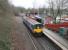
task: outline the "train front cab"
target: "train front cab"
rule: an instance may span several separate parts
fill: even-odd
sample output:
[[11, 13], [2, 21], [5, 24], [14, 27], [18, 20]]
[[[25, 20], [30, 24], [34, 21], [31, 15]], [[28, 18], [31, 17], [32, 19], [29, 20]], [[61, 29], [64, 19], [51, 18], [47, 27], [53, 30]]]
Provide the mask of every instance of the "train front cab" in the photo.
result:
[[41, 36], [43, 33], [42, 28], [42, 24], [35, 24], [37, 25], [33, 25], [33, 34], [36, 36]]

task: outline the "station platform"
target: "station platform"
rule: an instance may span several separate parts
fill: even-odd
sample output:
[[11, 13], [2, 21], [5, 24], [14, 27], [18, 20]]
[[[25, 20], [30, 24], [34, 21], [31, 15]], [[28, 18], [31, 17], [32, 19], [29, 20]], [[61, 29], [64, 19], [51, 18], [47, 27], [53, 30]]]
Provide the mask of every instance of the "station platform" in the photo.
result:
[[45, 28], [43, 28], [43, 31], [44, 35], [45, 35], [50, 39], [63, 50], [68, 50], [68, 40], [65, 39], [56, 33], [54, 33], [54, 32], [49, 30]]

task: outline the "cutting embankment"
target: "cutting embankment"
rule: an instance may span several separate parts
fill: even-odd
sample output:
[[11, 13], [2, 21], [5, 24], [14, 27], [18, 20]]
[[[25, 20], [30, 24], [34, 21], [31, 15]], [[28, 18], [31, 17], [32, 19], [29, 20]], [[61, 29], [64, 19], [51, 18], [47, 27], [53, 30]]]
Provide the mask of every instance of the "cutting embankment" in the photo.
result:
[[0, 0], [0, 50], [10, 50], [11, 44], [11, 36], [10, 36], [12, 25], [12, 17], [11, 12], [9, 7], [8, 0]]

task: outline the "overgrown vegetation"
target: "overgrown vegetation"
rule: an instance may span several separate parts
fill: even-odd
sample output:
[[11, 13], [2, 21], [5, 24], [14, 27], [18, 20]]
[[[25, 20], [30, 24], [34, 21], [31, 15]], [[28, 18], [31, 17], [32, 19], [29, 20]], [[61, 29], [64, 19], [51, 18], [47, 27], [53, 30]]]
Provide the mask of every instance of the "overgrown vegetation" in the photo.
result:
[[11, 15], [12, 15], [10, 3], [9, 5], [8, 0], [0, 0], [0, 50], [10, 50], [11, 42], [10, 35], [12, 24], [12, 23], [11, 19], [12, 21], [11, 17], [12, 19]]

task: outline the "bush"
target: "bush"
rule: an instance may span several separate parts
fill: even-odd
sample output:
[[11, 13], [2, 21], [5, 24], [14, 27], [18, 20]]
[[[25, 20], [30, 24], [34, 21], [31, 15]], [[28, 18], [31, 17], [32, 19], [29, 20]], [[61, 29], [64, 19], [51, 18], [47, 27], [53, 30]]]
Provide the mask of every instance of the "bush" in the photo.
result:
[[0, 50], [10, 50], [11, 44], [11, 39], [10, 35], [12, 24], [12, 18], [11, 20], [12, 16], [11, 18], [12, 14], [11, 16], [12, 12], [11, 13], [12, 10], [10, 4], [9, 5], [8, 0], [0, 0]]

